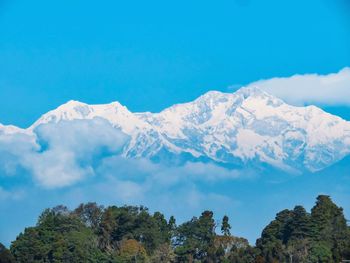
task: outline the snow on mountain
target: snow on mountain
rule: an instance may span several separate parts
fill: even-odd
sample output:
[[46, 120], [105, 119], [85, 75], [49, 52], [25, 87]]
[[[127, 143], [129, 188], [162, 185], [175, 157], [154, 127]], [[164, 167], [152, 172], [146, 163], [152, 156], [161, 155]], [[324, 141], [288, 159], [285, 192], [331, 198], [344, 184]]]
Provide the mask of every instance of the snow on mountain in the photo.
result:
[[4, 125], [0, 123], [0, 135], [4, 135], [19, 134], [19, 133], [26, 134], [30, 134], [30, 131], [26, 130], [27, 129], [22, 129], [12, 125]]
[[[302, 107], [296, 107], [286, 104], [281, 100], [256, 88], [243, 88], [234, 93], [224, 93], [216, 91], [209, 92], [191, 102], [172, 106], [159, 113], [132, 113], [124, 106], [117, 102], [103, 105], [90, 105], [75, 101], [71, 101], [45, 114], [26, 130], [35, 134], [35, 128], [42, 124], [81, 119], [87, 120], [95, 118], [102, 118], [108, 121], [116, 128], [129, 135], [130, 139], [123, 152], [124, 156], [131, 158], [137, 157], [158, 158], [164, 155], [168, 155], [170, 159], [183, 154], [197, 158], [203, 158], [224, 164], [245, 165], [249, 163], [265, 163], [284, 170], [301, 170], [318, 171], [340, 160], [350, 153], [350, 123], [336, 116], [329, 114], [314, 106]], [[0, 130], [10, 131], [17, 128], [0, 126]]]
[[56, 123], [60, 121], [83, 120], [87, 120], [95, 118], [102, 118], [110, 122], [115, 128], [119, 129], [124, 133], [130, 136], [130, 140], [127, 146], [124, 150], [124, 155], [128, 157], [150, 157], [154, 153], [158, 151], [163, 147], [170, 147], [175, 150], [179, 151], [174, 145], [170, 146], [167, 140], [164, 140], [163, 136], [151, 125], [132, 113], [118, 102], [114, 102], [109, 104], [90, 105], [76, 101], [70, 101], [45, 114], [34, 123], [29, 129], [29, 130], [33, 131], [40, 125], [48, 123]]

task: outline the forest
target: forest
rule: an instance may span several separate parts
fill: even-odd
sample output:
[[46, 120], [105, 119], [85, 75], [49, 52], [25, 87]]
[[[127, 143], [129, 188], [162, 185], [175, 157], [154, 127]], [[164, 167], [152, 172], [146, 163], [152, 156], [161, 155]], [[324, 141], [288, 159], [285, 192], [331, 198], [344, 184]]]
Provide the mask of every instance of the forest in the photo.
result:
[[286, 209], [277, 213], [275, 219], [266, 226], [254, 245], [248, 243], [247, 239], [233, 235], [229, 218], [225, 216], [217, 222], [212, 211], [203, 211], [198, 217], [194, 217], [189, 221], [178, 224], [174, 216], [167, 219], [161, 212], [152, 213], [144, 206], [114, 206], [104, 207], [94, 203], [81, 204], [73, 210], [61, 205], [53, 208], [44, 210], [39, 217], [35, 226], [27, 228], [17, 236], [8, 249], [0, 243], [0, 263], [61, 262], [103, 262], [110, 263], [147, 262], [152, 263], [160, 262], [171, 263], [200, 262], [211, 263], [218, 262], [229, 263], [289, 263], [293, 262], [338, 263], [350, 258], [350, 229], [344, 216], [343, 209], [335, 204], [328, 195], [319, 195], [310, 213], [301, 206], [296, 206], [291, 210]]

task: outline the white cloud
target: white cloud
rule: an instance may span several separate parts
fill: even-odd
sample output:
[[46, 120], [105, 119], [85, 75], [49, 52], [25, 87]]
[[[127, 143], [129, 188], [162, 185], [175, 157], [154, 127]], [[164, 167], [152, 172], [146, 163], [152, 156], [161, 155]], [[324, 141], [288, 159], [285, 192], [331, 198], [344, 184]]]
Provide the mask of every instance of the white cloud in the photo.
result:
[[45, 188], [53, 188], [70, 186], [82, 180], [97, 177], [113, 178], [112, 184], [115, 190], [115, 194], [119, 199], [128, 201], [142, 196], [144, 192], [159, 191], [197, 182], [215, 182], [219, 180], [231, 180], [240, 177], [241, 171], [227, 169], [211, 163], [189, 162], [179, 166], [170, 166], [159, 163], [155, 163], [147, 159], [126, 159], [120, 155], [121, 150], [127, 141], [127, 137], [105, 120], [99, 119], [85, 120], [63, 121], [56, 124], [45, 124], [38, 127], [32, 136], [25, 134], [0, 134], [0, 161], [1, 167], [0, 174], [13, 175], [19, 174], [24, 170], [28, 172], [39, 185]]
[[68, 186], [86, 177], [94, 174], [94, 166], [98, 165], [105, 157], [120, 152], [127, 138], [118, 130], [114, 128], [107, 121], [100, 119], [92, 120], [78, 120], [67, 122], [61, 122], [57, 124], [46, 124], [38, 127], [33, 136], [18, 134], [0, 134], [0, 164], [3, 164], [2, 172], [8, 175], [15, 174], [19, 167], [23, 168], [30, 172], [35, 180], [41, 185], [47, 188]]
[[26, 156], [29, 154], [38, 150], [38, 145], [35, 144], [32, 137], [26, 134], [17, 133], [9, 134], [4, 134], [0, 133], [0, 174], [3, 173], [7, 175], [14, 175], [17, 173], [22, 161], [22, 156]]
[[[75, 207], [81, 202], [95, 201], [102, 204], [125, 205], [145, 205], [154, 211], [158, 210], [163, 212], [167, 215], [178, 215], [179, 222], [186, 220], [206, 209], [212, 210], [217, 214], [222, 215], [228, 211], [234, 211], [238, 204], [235, 196], [231, 196], [235, 191], [222, 191], [216, 186], [231, 180], [236, 180], [243, 171], [227, 169], [211, 163], [189, 162], [179, 166], [172, 166], [153, 162], [147, 159], [126, 159], [119, 154], [127, 139], [124, 135], [104, 120], [81, 120], [42, 125], [35, 132], [35, 136], [19, 134], [8, 135], [0, 133], [0, 164], [11, 163], [10, 167], [0, 170], [0, 208], [5, 207], [18, 199], [17, 208], [20, 203], [25, 208], [35, 206], [37, 210], [56, 205], [60, 203]], [[29, 177], [22, 174], [23, 168], [29, 173]], [[24, 188], [25, 192], [15, 191]], [[33, 179], [34, 184], [26, 179]], [[2, 178], [5, 182], [1, 188]], [[4, 173], [11, 176], [3, 177]]]
[[314, 104], [319, 105], [350, 105], [350, 68], [346, 67], [338, 72], [326, 75], [311, 74], [299, 75], [295, 75], [290, 77], [278, 78], [273, 78], [265, 80], [261, 80], [250, 84], [247, 86], [254, 86], [259, 88], [282, 99], [291, 104], [296, 105]]
[[92, 120], [78, 120], [67, 122], [61, 122], [57, 124], [48, 124], [39, 126], [36, 132], [39, 144], [44, 145], [43, 151], [28, 155], [24, 159], [24, 165], [32, 171], [38, 181], [43, 185], [47, 187], [67, 186], [87, 176], [94, 174], [93, 165], [103, 159], [107, 155], [114, 154], [120, 151], [127, 138], [118, 130], [112, 127], [107, 121], [100, 119], [94, 119]]

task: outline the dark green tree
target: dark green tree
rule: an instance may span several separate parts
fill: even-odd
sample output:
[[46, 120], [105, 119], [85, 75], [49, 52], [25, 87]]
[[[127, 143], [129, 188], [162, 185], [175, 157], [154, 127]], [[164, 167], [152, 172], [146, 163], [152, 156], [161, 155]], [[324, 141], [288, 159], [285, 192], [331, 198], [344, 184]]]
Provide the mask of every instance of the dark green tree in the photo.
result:
[[142, 206], [112, 206], [104, 208], [94, 203], [82, 204], [72, 212], [66, 206], [58, 206], [51, 209], [46, 209], [39, 217], [36, 226], [27, 228], [17, 238], [10, 247], [10, 251], [0, 244], [0, 263], [25, 262], [51, 263], [56, 262], [100, 262], [105, 263], [157, 262], [180, 263], [184, 262], [223, 263], [272, 263], [283, 262], [337, 263], [350, 258], [350, 231], [342, 209], [332, 202], [329, 196], [322, 195], [317, 198], [316, 203], [309, 214], [302, 206], [297, 206], [292, 210], [283, 210], [277, 214], [274, 220], [263, 229], [261, 236], [256, 243], [256, 247], [251, 247], [246, 239], [232, 236], [230, 232], [231, 227], [227, 216], [223, 217], [221, 227], [222, 236], [215, 233], [216, 225], [212, 211], [204, 211], [199, 218], [195, 217], [177, 227], [173, 216], [167, 221], [162, 213], [158, 212], [151, 214], [148, 209]]
[[175, 239], [175, 251], [177, 258], [179, 262], [191, 262], [194, 260], [200, 260], [204, 261], [211, 257], [215, 257], [214, 243], [215, 235], [215, 222], [213, 218], [213, 212], [209, 211], [204, 211], [199, 218], [194, 217], [191, 221], [186, 222], [178, 227], [177, 232]]
[[229, 224], [229, 220], [228, 216], [225, 215], [222, 220], [221, 229], [222, 234], [226, 236], [230, 236], [232, 234], [230, 233], [231, 225]]
[[177, 227], [176, 224], [176, 220], [174, 216], [171, 216], [169, 219], [168, 223], [168, 227], [171, 231], [175, 231], [176, 227]]
[[292, 214], [292, 218], [287, 226], [288, 237], [285, 238], [289, 241], [292, 240], [299, 240], [306, 239], [311, 237], [311, 221], [310, 214], [306, 212], [306, 210], [301, 206], [297, 206], [293, 209]]
[[105, 209], [101, 217], [101, 221], [97, 230], [99, 247], [104, 251], [110, 254], [112, 254], [116, 251], [117, 244], [112, 237], [114, 230], [117, 226], [117, 223], [115, 219], [115, 212], [114, 207], [107, 207], [109, 208]]
[[79, 218], [71, 214], [63, 205], [55, 208], [45, 210], [39, 218], [37, 226], [24, 229], [24, 233], [20, 234], [11, 246], [11, 251], [17, 262], [99, 262], [104, 258], [97, 245], [97, 238], [91, 229], [85, 226]]
[[329, 196], [321, 195], [317, 197], [316, 205], [312, 208], [311, 213], [312, 235], [314, 241], [322, 243], [322, 247], [327, 247], [332, 253], [332, 257], [334, 262], [338, 262], [347, 256], [349, 249], [350, 244], [349, 231], [346, 220], [343, 213], [343, 209], [334, 204]]
[[293, 217], [293, 212], [287, 209], [282, 211], [277, 214], [275, 220], [272, 221], [262, 232], [261, 238], [258, 239], [256, 243], [257, 248], [259, 248], [261, 252], [261, 256], [266, 259], [264, 260], [268, 263], [276, 261], [279, 262], [283, 262], [286, 260], [287, 254], [284, 248], [287, 243], [289, 239], [291, 230], [288, 226], [291, 222]]
[[4, 245], [0, 243], [0, 263], [15, 263], [15, 260], [11, 253]]
[[329, 196], [321, 195], [317, 197], [316, 205], [311, 209], [311, 215], [301, 206], [296, 206], [292, 211], [288, 210], [284, 210], [276, 215], [276, 219], [273, 221], [263, 230], [261, 238], [257, 240], [257, 247], [261, 251], [260, 255], [268, 262], [289, 260], [293, 260], [299, 262], [329, 262], [327, 263], [339, 262], [343, 259], [348, 259], [350, 254], [350, 245], [349, 230], [342, 209], [333, 203]]
[[171, 232], [169, 229], [168, 224], [164, 217], [164, 215], [159, 212], [154, 213], [154, 215], [150, 214], [147, 208], [143, 207], [127, 206], [119, 207], [114, 206], [106, 208], [101, 218], [101, 222], [98, 233], [99, 233], [101, 248], [112, 253], [118, 249], [119, 244], [122, 240], [133, 239], [139, 242], [146, 250], [150, 255], [159, 245], [166, 243], [170, 244]]
[[332, 252], [327, 242], [318, 241], [320, 242], [313, 243], [310, 250], [308, 258], [308, 261], [314, 263], [330, 263], [334, 262]]

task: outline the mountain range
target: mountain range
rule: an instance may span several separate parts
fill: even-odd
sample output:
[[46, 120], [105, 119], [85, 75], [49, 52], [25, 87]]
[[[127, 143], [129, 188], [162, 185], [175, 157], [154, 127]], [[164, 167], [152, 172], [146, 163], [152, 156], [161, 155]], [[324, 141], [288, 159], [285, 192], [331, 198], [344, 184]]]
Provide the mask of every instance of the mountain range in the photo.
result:
[[42, 125], [59, 123], [63, 121], [86, 120], [101, 118], [107, 121], [115, 128], [127, 135], [128, 140], [123, 149], [122, 155], [128, 158], [147, 158], [157, 161], [175, 162], [190, 160], [201, 160], [213, 162], [222, 165], [243, 167], [249, 165], [267, 165], [290, 172], [307, 171], [315, 172], [323, 169], [341, 160], [350, 153], [350, 123], [337, 116], [332, 115], [315, 106], [298, 107], [287, 104], [283, 101], [257, 88], [251, 87], [240, 89], [233, 93], [226, 93], [215, 91], [211, 91], [201, 96], [192, 102], [174, 105], [158, 113], [145, 112], [139, 113], [133, 113], [117, 101], [109, 104], [91, 105], [76, 101], [70, 101], [43, 115], [32, 125], [25, 130], [17, 127], [0, 125], [0, 134], [10, 134], [25, 133], [35, 139], [37, 128]]

